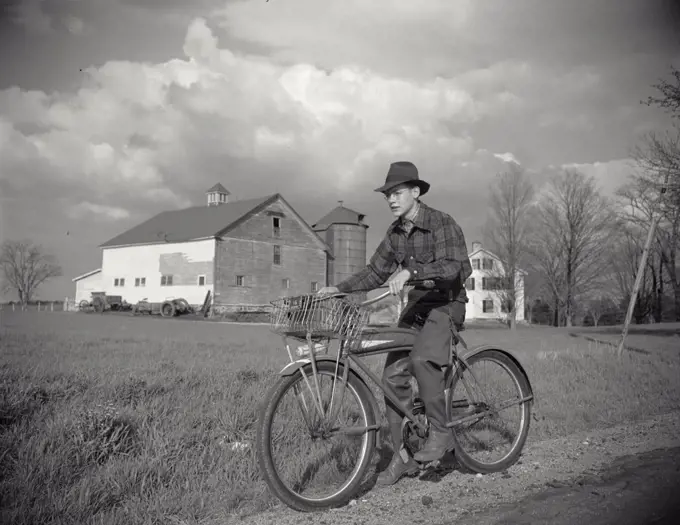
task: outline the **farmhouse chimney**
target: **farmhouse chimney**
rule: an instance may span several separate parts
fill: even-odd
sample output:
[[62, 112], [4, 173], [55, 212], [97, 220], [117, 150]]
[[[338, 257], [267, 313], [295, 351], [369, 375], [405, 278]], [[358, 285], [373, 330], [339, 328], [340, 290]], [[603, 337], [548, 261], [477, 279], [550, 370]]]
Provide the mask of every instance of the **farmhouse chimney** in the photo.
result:
[[482, 243], [478, 241], [474, 241], [473, 243], [472, 241], [472, 252], [474, 252], [481, 249], [482, 247]]
[[223, 204], [228, 203], [228, 199], [230, 194], [226, 188], [219, 183], [218, 183], [206, 191], [207, 199], [207, 206], [217, 206]]

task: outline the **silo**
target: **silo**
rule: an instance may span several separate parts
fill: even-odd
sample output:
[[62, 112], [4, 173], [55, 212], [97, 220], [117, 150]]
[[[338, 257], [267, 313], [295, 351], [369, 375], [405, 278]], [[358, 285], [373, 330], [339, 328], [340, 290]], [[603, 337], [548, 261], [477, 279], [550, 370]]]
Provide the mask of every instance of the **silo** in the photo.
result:
[[340, 205], [312, 226], [317, 233], [332, 249], [334, 258], [329, 264], [329, 285], [335, 285], [363, 268], [367, 264], [366, 253], [366, 231], [368, 227], [363, 221], [366, 216], [343, 206], [340, 200]]

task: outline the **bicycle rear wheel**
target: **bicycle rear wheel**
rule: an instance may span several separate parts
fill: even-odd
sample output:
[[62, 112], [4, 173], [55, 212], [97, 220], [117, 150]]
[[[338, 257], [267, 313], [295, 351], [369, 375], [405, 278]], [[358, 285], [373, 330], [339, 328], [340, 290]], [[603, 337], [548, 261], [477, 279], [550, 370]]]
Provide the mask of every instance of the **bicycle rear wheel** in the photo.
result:
[[456, 445], [456, 456], [461, 465], [474, 472], [486, 474], [505, 470], [517, 461], [527, 439], [530, 423], [532, 392], [526, 376], [514, 360], [502, 351], [487, 349], [466, 358], [467, 366], [459, 360], [457, 371], [453, 376], [447, 404], [449, 421], [460, 420], [453, 428]]
[[[284, 503], [295, 510], [304, 511], [322, 510], [345, 504], [356, 494], [369, 468], [375, 446], [376, 419], [371, 402], [371, 393], [362, 382], [350, 373], [346, 384], [341, 383], [344, 365], [340, 365], [336, 377], [335, 362], [319, 361], [317, 365], [318, 391], [311, 364], [305, 366], [290, 376], [281, 378], [268, 393], [260, 413], [256, 443], [260, 470], [270, 490]], [[323, 416], [320, 406], [327, 415]]]

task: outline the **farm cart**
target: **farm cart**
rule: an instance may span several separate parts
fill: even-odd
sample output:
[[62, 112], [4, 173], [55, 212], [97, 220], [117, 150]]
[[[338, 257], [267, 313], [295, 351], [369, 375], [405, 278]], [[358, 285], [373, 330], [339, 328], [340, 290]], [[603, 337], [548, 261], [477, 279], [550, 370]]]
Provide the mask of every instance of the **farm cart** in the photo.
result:
[[185, 298], [174, 298], [172, 299], [167, 299], [161, 303], [152, 303], [145, 299], [140, 300], [133, 308], [133, 315], [151, 314], [159, 314], [164, 317], [172, 317], [187, 314], [194, 313], [194, 309]]
[[93, 310], [98, 313], [103, 313], [108, 310], [119, 311], [123, 311], [131, 309], [131, 305], [124, 300], [121, 296], [115, 295], [117, 296], [108, 295], [104, 292], [91, 292], [92, 301], [82, 300], [79, 304], [79, 311], [89, 311]]

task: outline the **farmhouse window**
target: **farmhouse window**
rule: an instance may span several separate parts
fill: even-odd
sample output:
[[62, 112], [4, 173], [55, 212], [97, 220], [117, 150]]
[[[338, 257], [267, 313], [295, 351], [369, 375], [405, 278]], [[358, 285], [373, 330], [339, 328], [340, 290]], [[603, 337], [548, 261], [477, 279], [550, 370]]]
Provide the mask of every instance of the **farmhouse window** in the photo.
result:
[[135, 278], [135, 287], [145, 287], [146, 281], [145, 277], [141, 277], [143, 278]]
[[117, 287], [123, 287], [125, 283], [125, 279], [123, 278], [115, 278], [114, 281], [114, 286]]
[[281, 265], [281, 247], [278, 245], [274, 245], [273, 258], [273, 263], [277, 265]]
[[488, 258], [484, 258], [483, 261], [483, 269], [486, 270], [492, 270], [493, 268], [493, 259]]
[[475, 290], [475, 278], [471, 277], [466, 280], [465, 287], [468, 290]]
[[236, 278], [236, 286], [242, 287], [246, 284], [244, 284], [245, 281], [244, 276], [240, 275], [237, 275]]
[[311, 291], [312, 293], [316, 293], [318, 290], [318, 282], [311, 282]]
[[198, 286], [204, 286], [205, 284], [206, 276], [204, 275], [199, 275], [198, 278]]
[[483, 300], [483, 313], [492, 313], [493, 311], [493, 300], [489, 299], [485, 299], [487, 300]]
[[280, 218], [278, 217], [273, 217], [273, 236], [276, 238], [280, 238]]
[[476, 258], [471, 260], [473, 270], [474, 269], [479, 270], [480, 268], [480, 262], [478, 258]]
[[282, 288], [287, 289], [291, 288], [290, 287], [290, 279], [286, 278], [284, 279], [282, 279]]
[[161, 286], [172, 286], [173, 282], [173, 276], [171, 275], [164, 275], [162, 276], [161, 277]]

